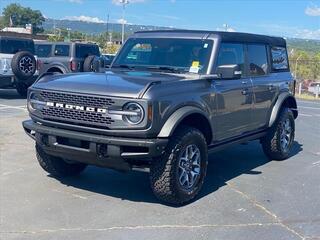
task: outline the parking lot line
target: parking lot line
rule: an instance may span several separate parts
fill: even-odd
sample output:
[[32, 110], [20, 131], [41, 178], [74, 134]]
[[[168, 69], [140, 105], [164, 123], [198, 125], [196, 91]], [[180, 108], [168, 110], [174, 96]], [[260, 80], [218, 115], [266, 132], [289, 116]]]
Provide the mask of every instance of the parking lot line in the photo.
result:
[[12, 106], [8, 105], [0, 104], [0, 109], [17, 109], [25, 111], [27, 111], [27, 107], [26, 105], [18, 106]]

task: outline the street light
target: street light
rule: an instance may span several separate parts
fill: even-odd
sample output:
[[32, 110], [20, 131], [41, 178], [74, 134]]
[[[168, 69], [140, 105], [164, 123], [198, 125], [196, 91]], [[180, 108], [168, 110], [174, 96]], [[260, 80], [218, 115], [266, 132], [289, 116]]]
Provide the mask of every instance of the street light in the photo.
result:
[[302, 54], [300, 54], [297, 58], [295, 64], [295, 79], [297, 79], [297, 65], [299, 60], [302, 56]]
[[120, 0], [120, 2], [122, 5], [122, 42], [121, 42], [123, 45], [124, 41], [124, 36], [125, 20], [124, 18], [125, 14], [125, 6], [130, 3], [129, 2], [128, 0]]

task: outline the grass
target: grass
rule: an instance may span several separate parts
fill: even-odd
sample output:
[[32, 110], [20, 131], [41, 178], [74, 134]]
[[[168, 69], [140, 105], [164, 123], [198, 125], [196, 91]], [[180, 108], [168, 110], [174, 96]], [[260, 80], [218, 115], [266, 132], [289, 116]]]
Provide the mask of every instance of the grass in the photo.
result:
[[303, 93], [303, 94], [300, 95], [298, 94], [295, 95], [296, 98], [306, 100], [315, 100], [320, 101], [320, 95], [317, 99], [314, 95], [311, 95]]

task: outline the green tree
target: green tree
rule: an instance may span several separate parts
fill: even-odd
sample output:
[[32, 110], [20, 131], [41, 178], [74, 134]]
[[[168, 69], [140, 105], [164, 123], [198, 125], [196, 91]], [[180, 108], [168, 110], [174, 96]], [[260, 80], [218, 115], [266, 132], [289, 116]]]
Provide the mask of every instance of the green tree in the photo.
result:
[[42, 24], [45, 20], [45, 19], [42, 14], [39, 10], [32, 10], [32, 9], [28, 7], [24, 7], [19, 4], [14, 3], [5, 7], [3, 11], [3, 23], [7, 26], [8, 26], [12, 23], [14, 27], [25, 27], [26, 24], [32, 24], [34, 34], [41, 32], [43, 32], [43, 29]]

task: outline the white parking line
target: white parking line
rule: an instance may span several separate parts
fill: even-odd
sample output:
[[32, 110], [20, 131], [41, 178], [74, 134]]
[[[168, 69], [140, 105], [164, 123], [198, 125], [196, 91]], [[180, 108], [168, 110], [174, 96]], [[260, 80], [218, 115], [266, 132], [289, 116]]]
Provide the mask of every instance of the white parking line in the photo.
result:
[[320, 108], [314, 107], [298, 106], [298, 109], [302, 108], [303, 109], [309, 109], [320, 110]]
[[300, 113], [299, 112], [299, 116], [303, 116], [312, 117], [314, 115]]
[[20, 106], [12, 106], [8, 105], [0, 104], [0, 108], [1, 110], [4, 109], [16, 109], [20, 110], [27, 111], [27, 107], [26, 105]]

